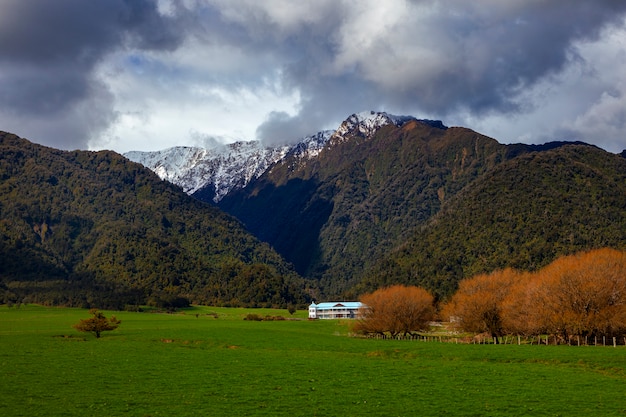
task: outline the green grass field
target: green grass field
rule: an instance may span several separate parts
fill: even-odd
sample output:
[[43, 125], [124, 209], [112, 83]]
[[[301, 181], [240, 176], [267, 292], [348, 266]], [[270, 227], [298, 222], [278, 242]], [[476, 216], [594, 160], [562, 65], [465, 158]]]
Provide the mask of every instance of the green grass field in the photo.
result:
[[[368, 340], [346, 336], [350, 330], [344, 321], [287, 321], [259, 322], [242, 320], [247, 312], [289, 316], [287, 311], [230, 309], [198, 307], [175, 314], [104, 312], [108, 316], [114, 314], [123, 322], [118, 330], [103, 333], [102, 339], [75, 331], [71, 326], [89, 315], [85, 310], [23, 306], [19, 309], [0, 306], [0, 416], [399, 416], [456, 415], [460, 416], [531, 415], [567, 416], [574, 415], [626, 415], [626, 348], [510, 345], [462, 345], [431, 342]], [[295, 316], [303, 318], [307, 312], [297, 312]]]

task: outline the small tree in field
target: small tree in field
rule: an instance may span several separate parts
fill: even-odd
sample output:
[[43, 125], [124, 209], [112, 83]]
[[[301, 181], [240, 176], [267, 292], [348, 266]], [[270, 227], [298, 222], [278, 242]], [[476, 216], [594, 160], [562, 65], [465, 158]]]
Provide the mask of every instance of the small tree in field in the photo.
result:
[[109, 320], [100, 312], [96, 309], [92, 309], [88, 312], [94, 316], [88, 319], [83, 319], [72, 327], [81, 332], [88, 332], [94, 334], [96, 338], [100, 338], [101, 332], [115, 330], [120, 325], [121, 321], [112, 316]]

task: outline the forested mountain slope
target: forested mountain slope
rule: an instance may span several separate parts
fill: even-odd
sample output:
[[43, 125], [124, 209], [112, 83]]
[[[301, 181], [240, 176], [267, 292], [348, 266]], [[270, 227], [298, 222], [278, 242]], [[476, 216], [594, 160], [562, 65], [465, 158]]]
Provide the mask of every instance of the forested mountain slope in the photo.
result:
[[423, 286], [442, 296], [450, 295], [461, 278], [508, 267], [532, 271], [544, 266], [561, 256], [589, 249], [608, 247], [626, 250], [626, 159], [588, 145], [563, 145], [549, 151], [524, 154], [503, 163], [478, 178], [443, 206], [441, 211], [422, 227], [413, 231], [411, 237], [366, 273], [356, 292], [365, 291], [392, 283], [410, 283]]
[[61, 151], [37, 145], [0, 131], [0, 301], [27, 301], [55, 304], [119, 308], [149, 302], [166, 306], [182, 297], [197, 303], [232, 305], [283, 305], [307, 302], [304, 281], [266, 244], [260, 242], [243, 229], [239, 222], [217, 209], [188, 196], [178, 187], [161, 180], [149, 170], [113, 152]]
[[601, 246], [623, 246], [626, 236], [626, 160], [588, 145], [557, 142], [544, 145], [503, 145], [492, 139], [465, 128], [447, 128], [439, 123], [411, 119], [402, 123], [385, 125], [368, 135], [357, 129], [330, 139], [316, 158], [305, 161], [287, 158], [276, 164], [242, 190], [232, 191], [218, 205], [240, 219], [253, 234], [268, 242], [305, 276], [320, 281], [322, 291], [328, 296], [341, 295], [353, 296], [395, 282], [424, 285], [442, 297], [453, 290], [459, 280], [471, 274], [509, 265], [522, 268], [533, 268], [544, 265], [558, 255]]
[[372, 263], [405, 239], [411, 230], [423, 224], [440, 210], [442, 204], [476, 178], [507, 158], [508, 149], [494, 140], [464, 128], [446, 128], [442, 125], [423, 121], [411, 120], [399, 126], [385, 125], [369, 137], [356, 129], [338, 140], [332, 138], [317, 158], [305, 161], [287, 159], [275, 165], [261, 177], [242, 190], [230, 193], [218, 205], [240, 219], [255, 235], [271, 244], [303, 274], [322, 281], [325, 292], [337, 294], [357, 283]]

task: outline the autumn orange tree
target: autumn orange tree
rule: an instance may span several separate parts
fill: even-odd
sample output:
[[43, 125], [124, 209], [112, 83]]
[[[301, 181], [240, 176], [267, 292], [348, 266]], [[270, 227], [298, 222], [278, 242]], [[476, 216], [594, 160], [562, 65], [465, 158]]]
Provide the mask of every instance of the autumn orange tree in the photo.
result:
[[500, 304], [500, 309], [502, 316], [502, 324], [505, 333], [526, 336], [533, 336], [546, 333], [546, 326], [544, 312], [536, 306], [545, 302], [546, 292], [547, 288], [541, 283], [536, 274], [530, 273], [521, 273], [518, 280], [513, 282], [506, 295]]
[[99, 339], [102, 331], [111, 331], [117, 329], [121, 322], [113, 316], [109, 319], [106, 318], [103, 313], [96, 309], [92, 309], [88, 312], [94, 316], [87, 319], [83, 319], [73, 326], [77, 330], [81, 332], [86, 332], [94, 334]]
[[477, 276], [461, 282], [457, 291], [442, 311], [442, 316], [453, 319], [459, 328], [471, 332], [488, 332], [494, 337], [510, 334], [530, 336], [548, 334], [556, 337], [562, 341], [566, 341], [573, 336], [626, 336], [626, 252], [610, 249], [599, 249], [560, 258], [538, 271], [531, 273], [518, 272], [510, 269]]
[[388, 333], [394, 337], [399, 334], [407, 335], [415, 331], [426, 330], [435, 313], [433, 296], [424, 289], [412, 286], [396, 285], [381, 289], [361, 297], [361, 302], [365, 305], [361, 310], [361, 319], [357, 321], [353, 328], [355, 332], [366, 334], [383, 334]]
[[[560, 258], [534, 274], [530, 289], [526, 290], [526, 304], [523, 308], [537, 329], [561, 338], [565, 340], [572, 336], [606, 336], [626, 333], [626, 253], [606, 248], [577, 254]], [[515, 300], [508, 300], [509, 304], [523, 305]]]
[[457, 327], [465, 331], [479, 333], [487, 332], [496, 339], [506, 333], [503, 326], [502, 303], [513, 283], [520, 279], [521, 273], [511, 269], [506, 269], [489, 274], [483, 274], [460, 282], [459, 288], [442, 310], [442, 315], [453, 322]]

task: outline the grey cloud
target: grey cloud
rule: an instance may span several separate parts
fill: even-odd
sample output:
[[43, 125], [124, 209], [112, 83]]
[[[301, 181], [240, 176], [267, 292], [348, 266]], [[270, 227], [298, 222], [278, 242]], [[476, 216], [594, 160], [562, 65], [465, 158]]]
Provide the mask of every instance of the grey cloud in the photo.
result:
[[267, 145], [279, 145], [291, 142], [298, 138], [298, 136], [307, 136], [301, 126], [299, 126], [302, 118], [294, 117], [285, 112], [273, 111], [268, 116], [266, 120], [257, 129], [257, 137]]
[[[434, 15], [414, 26], [418, 31], [402, 27], [403, 35], [397, 38], [398, 43], [383, 50], [374, 50], [358, 63], [364, 75], [383, 87], [391, 99], [401, 104], [416, 102], [427, 111], [442, 113], [457, 112], [461, 107], [477, 113], [494, 110], [507, 112], [518, 110], [517, 94], [546, 76], [560, 71], [575, 52], [571, 47], [574, 40], [595, 37], [603, 26], [620, 20], [619, 16], [626, 8], [626, 3], [620, 2], [528, 2], [512, 10], [504, 10], [492, 17], [485, 9], [486, 2], [470, 2], [471, 6], [460, 6], [456, 13], [440, 12]], [[393, 54], [413, 66], [407, 71], [399, 71], [397, 66], [384, 64], [393, 61]], [[434, 65], [428, 59], [440, 59]]]
[[191, 139], [195, 146], [201, 147], [207, 149], [217, 149], [225, 147], [225, 142], [224, 138], [217, 137], [213, 135], [206, 134], [196, 131], [191, 131], [189, 134]]
[[92, 65], [106, 54], [124, 43], [128, 43], [141, 49], [171, 50], [181, 43], [183, 35], [172, 23], [171, 18], [159, 15], [155, 2], [147, 0], [94, 0], [85, 2], [81, 0], [28, 0], [4, 0], [0, 20], [0, 51], [2, 51], [2, 60], [42, 64], [65, 61], [71, 58], [76, 65]]
[[15, 112], [11, 113], [0, 111], [0, 125], [2, 130], [7, 130], [18, 134], [30, 140], [60, 149], [87, 149], [85, 137], [98, 135], [116, 120], [117, 115], [113, 107], [113, 98], [105, 86], [96, 82], [89, 84], [89, 96], [81, 100], [74, 100], [69, 104], [65, 104], [63, 110], [53, 114], [49, 114], [45, 117], [39, 117], [26, 113]]
[[0, 101], [6, 105], [5, 111], [20, 114], [27, 114], [31, 116], [48, 115], [54, 116], [65, 111], [78, 101], [86, 99], [88, 95], [92, 93], [91, 88], [92, 81], [90, 76], [79, 69], [71, 66], [69, 62], [63, 65], [57, 65], [44, 68], [35, 68], [28, 66], [18, 67], [11, 70], [6, 69], [0, 78], [3, 85], [0, 95]]
[[[28, 135], [34, 140], [46, 140], [62, 147], [86, 148], [90, 138], [104, 130], [115, 117], [111, 96], [106, 87], [94, 74], [95, 67], [110, 53], [120, 48], [131, 47], [149, 50], [171, 50], [181, 43], [183, 34], [169, 20], [158, 13], [154, 2], [145, 0], [28, 0], [3, 0], [0, 24], [0, 120], [10, 125], [21, 119], [20, 115], [28, 115], [29, 122], [15, 128], [18, 134]], [[75, 117], [68, 120], [68, 113]], [[52, 134], [64, 137], [53, 138]]]
[[596, 137], [595, 144], [602, 147], [607, 150], [615, 152], [619, 152], [626, 149], [626, 137], [624, 133], [626, 130], [626, 85], [622, 84], [617, 89], [611, 92], [606, 92], [582, 114], [577, 117], [574, 121], [560, 128], [556, 131], [568, 136], [569, 137], [584, 141], [589, 137]]
[[[289, 45], [291, 62], [285, 65], [284, 84], [301, 92], [302, 101], [299, 113], [291, 117], [284, 113], [272, 113], [256, 133], [265, 141], [294, 139], [314, 131], [304, 132], [314, 111], [318, 113], [313, 119], [319, 122], [337, 117], [337, 112], [345, 117], [355, 111], [389, 107], [436, 115], [441, 118], [463, 112], [476, 116], [491, 114], [523, 113], [533, 109], [532, 97], [522, 94], [548, 77], [558, 74], [568, 65], [581, 60], [574, 46], [575, 42], [596, 40], [606, 26], [623, 24], [626, 2], [614, 1], [576, 2], [564, 1], [547, 2], [476, 2], [454, 1], [446, 4], [446, 9], [437, 9], [435, 2], [426, 1], [414, 2], [409, 15], [404, 16], [384, 30], [378, 30], [385, 22], [373, 22], [371, 42], [364, 44], [348, 37], [342, 29], [354, 16], [355, 10], [342, 7], [341, 25], [336, 25], [323, 41], [312, 36], [293, 36], [294, 44]], [[423, 5], [433, 6], [424, 12]], [[367, 33], [368, 27], [363, 26], [362, 31]]]

